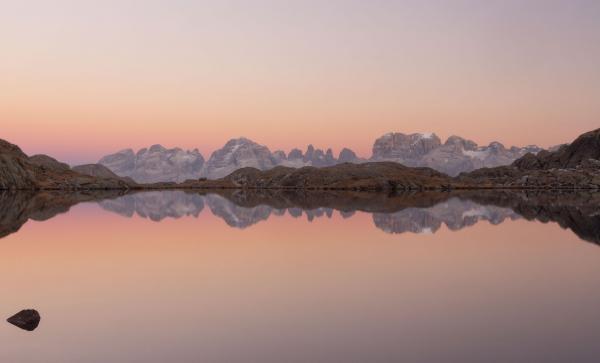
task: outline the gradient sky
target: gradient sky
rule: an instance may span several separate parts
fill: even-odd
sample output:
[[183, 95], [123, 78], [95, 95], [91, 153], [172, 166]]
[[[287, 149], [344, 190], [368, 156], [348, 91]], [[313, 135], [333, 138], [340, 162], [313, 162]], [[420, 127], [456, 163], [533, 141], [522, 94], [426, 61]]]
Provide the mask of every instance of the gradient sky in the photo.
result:
[[274, 149], [305, 148], [309, 142], [320, 148], [348, 146], [368, 157], [375, 138], [387, 132], [436, 132], [442, 139], [455, 133], [482, 144], [497, 140], [509, 145], [537, 144], [544, 146], [567, 142], [583, 132], [600, 127], [600, 1], [391, 1], [379, 0], [281, 1], [271, 0], [239, 1], [36, 1], [1, 1], [0, 18], [0, 137], [17, 144], [30, 154], [42, 152], [70, 162], [96, 161], [100, 156], [127, 147], [140, 148], [157, 142], [169, 147], [199, 148], [206, 156], [232, 137], [245, 136]]

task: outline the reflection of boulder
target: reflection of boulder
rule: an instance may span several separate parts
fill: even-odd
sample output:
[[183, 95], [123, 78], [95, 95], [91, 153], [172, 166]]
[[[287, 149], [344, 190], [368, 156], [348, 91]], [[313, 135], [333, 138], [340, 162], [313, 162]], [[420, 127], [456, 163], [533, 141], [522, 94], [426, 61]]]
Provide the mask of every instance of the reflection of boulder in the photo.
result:
[[246, 207], [242, 207], [233, 203], [229, 200], [221, 196], [215, 194], [206, 195], [206, 202], [214, 215], [223, 219], [229, 226], [242, 229], [248, 227], [261, 221], [266, 220], [270, 217], [273, 208], [263, 205], [248, 208]]
[[450, 230], [458, 230], [475, 224], [480, 221], [488, 221], [493, 224], [499, 224], [508, 218], [513, 220], [520, 217], [510, 209], [491, 206], [480, 205], [471, 201], [452, 198], [447, 201], [439, 203], [432, 207], [426, 208], [407, 208], [399, 212], [388, 214], [377, 213], [373, 214], [373, 219], [376, 226], [388, 233], [402, 233], [406, 232], [421, 233], [432, 233], [437, 231], [443, 222]]
[[204, 197], [197, 194], [187, 193], [180, 191], [151, 191], [127, 195], [117, 199], [104, 201], [99, 204], [105, 209], [116, 213], [126, 217], [132, 217], [135, 212], [141, 217], [150, 219], [154, 221], [159, 221], [165, 218], [179, 218], [185, 216], [192, 216], [197, 217], [204, 208]]
[[39, 314], [36, 310], [30, 309], [26, 309], [28, 310], [23, 310], [7, 319], [8, 322], [24, 330], [31, 331], [35, 330], [38, 326], [40, 322], [41, 318]]

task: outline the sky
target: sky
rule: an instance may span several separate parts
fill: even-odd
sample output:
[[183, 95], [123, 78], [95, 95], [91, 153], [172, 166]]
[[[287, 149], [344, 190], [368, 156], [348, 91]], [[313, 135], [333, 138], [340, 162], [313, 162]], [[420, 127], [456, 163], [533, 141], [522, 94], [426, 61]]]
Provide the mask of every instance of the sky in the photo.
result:
[[483, 144], [498, 140], [508, 146], [534, 144], [549, 146], [570, 141], [581, 133], [600, 127], [600, 1], [526, 1], [308, 0], [130, 1], [64, 1], [0, 0], [0, 137], [18, 145], [28, 154], [45, 153], [71, 163], [96, 162], [101, 156], [129, 147], [136, 149], [158, 143], [167, 147], [198, 148], [206, 157], [230, 138], [245, 136], [274, 150], [304, 149], [309, 144], [338, 151], [348, 146], [362, 156], [369, 157], [374, 139], [388, 132], [434, 132], [443, 139], [456, 134]]

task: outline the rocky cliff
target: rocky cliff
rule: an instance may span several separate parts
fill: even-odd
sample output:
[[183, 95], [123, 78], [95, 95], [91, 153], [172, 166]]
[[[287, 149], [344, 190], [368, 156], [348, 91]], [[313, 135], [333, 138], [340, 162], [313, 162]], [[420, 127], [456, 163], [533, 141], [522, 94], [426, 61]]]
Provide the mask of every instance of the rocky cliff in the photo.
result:
[[96, 177], [82, 174], [69, 168], [68, 165], [59, 162], [49, 156], [41, 155], [37, 155], [30, 158], [18, 147], [3, 140], [0, 140], [0, 189], [55, 189], [70, 190], [93, 189], [127, 189], [131, 186], [126, 182], [119, 179]]

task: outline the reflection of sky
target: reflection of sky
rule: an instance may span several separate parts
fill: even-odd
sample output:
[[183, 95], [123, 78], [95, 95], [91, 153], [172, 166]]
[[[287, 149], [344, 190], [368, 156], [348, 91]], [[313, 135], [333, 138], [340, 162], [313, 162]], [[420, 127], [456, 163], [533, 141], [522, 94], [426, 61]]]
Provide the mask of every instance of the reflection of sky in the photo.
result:
[[513, 146], [534, 143], [546, 146], [570, 141], [580, 134], [598, 126], [600, 86], [600, 2], [589, 0], [540, 1], [475, 1], [363, 0], [149, 1], [51, 1], [23, 0], [4, 2], [0, 14], [0, 40], [4, 54], [0, 67], [0, 118], [4, 138], [23, 146], [27, 153], [47, 153], [70, 162], [90, 162], [125, 147], [141, 148], [155, 143], [200, 149], [206, 157], [230, 138], [243, 135], [275, 149], [304, 148], [310, 142], [319, 147], [333, 147], [336, 153], [345, 146], [355, 149], [362, 156], [369, 156], [374, 138], [391, 131], [418, 132], [434, 131], [444, 138], [456, 133], [485, 145], [494, 139]]
[[361, 212], [346, 220], [338, 213], [308, 222], [307, 218], [274, 217], [243, 230], [230, 227], [206, 208], [195, 218], [165, 218], [159, 224], [145, 218], [124, 218], [90, 203], [74, 206], [70, 212], [41, 223], [29, 221], [18, 232], [0, 240], [0, 284], [4, 292], [0, 315], [7, 317], [28, 306], [38, 309], [43, 317], [39, 328], [31, 335], [6, 323], [0, 325], [3, 361], [43, 361], [214, 362], [332, 362], [392, 361], [487, 361], [491, 353], [501, 361], [545, 361], [547, 357], [567, 357], [572, 361], [589, 361], [600, 354], [596, 339], [600, 332], [598, 278], [600, 271], [600, 257], [597, 246], [579, 241], [575, 235], [554, 224], [531, 223], [521, 219], [496, 225], [482, 222], [454, 233], [443, 225], [434, 235], [386, 234], [374, 229], [372, 215]]

